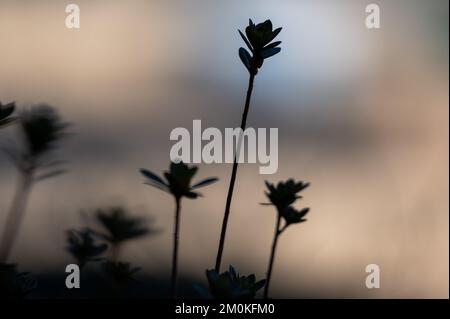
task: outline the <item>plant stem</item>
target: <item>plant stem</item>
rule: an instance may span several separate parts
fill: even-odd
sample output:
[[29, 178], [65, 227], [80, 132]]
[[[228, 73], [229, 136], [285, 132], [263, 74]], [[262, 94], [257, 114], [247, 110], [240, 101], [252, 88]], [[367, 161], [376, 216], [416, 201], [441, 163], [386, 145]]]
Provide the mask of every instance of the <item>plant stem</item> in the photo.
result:
[[171, 298], [175, 298], [176, 296], [176, 292], [177, 270], [178, 251], [179, 239], [179, 234], [180, 214], [181, 206], [180, 202], [180, 198], [175, 198], [176, 204], [175, 218], [174, 239], [174, 244], [173, 251], [172, 266], [171, 283], [170, 294]]
[[118, 261], [119, 254], [120, 250], [120, 244], [118, 243], [114, 243], [111, 248], [111, 260], [113, 263], [117, 263]]
[[[238, 166], [238, 162], [236, 154], [235, 154], [230, 182], [227, 197], [225, 211], [222, 226], [219, 245], [216, 261], [215, 268], [216, 272], [220, 271], [221, 262], [223, 253], [225, 238], [230, 211], [231, 204]], [[251, 73], [249, 79], [248, 87], [246, 97], [245, 105], [240, 127], [243, 133], [245, 129], [250, 103], [255, 75], [254, 73]], [[240, 146], [242, 134], [240, 135], [238, 144], [237, 153], [240, 151]]]
[[0, 263], [5, 263], [7, 262], [16, 237], [23, 219], [25, 211], [27, 200], [31, 189], [33, 177], [33, 170], [28, 170], [21, 173], [18, 185], [5, 223], [5, 227], [0, 245]]
[[274, 260], [278, 238], [282, 231], [282, 230], [279, 229], [281, 220], [281, 216], [278, 214], [277, 220], [274, 237], [272, 245], [271, 252], [268, 269], [265, 288], [264, 289], [264, 293], [263, 298], [266, 299], [268, 298], [268, 294], [270, 281], [272, 273], [273, 268]]

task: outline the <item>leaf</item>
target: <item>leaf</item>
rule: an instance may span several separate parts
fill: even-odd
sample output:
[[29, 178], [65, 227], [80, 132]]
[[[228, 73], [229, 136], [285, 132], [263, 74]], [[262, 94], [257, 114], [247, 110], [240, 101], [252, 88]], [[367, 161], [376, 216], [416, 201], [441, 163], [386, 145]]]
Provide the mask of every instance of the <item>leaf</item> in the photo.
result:
[[301, 219], [302, 218], [307, 215], [310, 209], [311, 208], [306, 208], [302, 209], [299, 213]]
[[270, 181], [265, 180], [265, 184], [268, 189], [272, 192], [275, 188], [274, 189], [273, 183], [269, 182]]
[[41, 181], [45, 179], [51, 178], [65, 173], [69, 170], [64, 169], [60, 169], [60, 170], [51, 171], [51, 172], [43, 174], [35, 178], [35, 181]]
[[266, 280], [264, 279], [262, 280], [261, 280], [255, 283], [254, 288], [256, 292], [258, 290], [265, 286], [266, 282]]
[[249, 48], [252, 53], [254, 52], [253, 48], [248, 40], [244, 34], [239, 30], [238, 31], [239, 33], [242, 38], [246, 44], [248, 48]]
[[273, 26], [272, 27], [272, 22], [269, 20], [267, 20], [265, 21], [259, 25], [260, 27], [260, 29], [263, 33], [272, 32]]
[[231, 264], [229, 267], [229, 273], [231, 274], [232, 278], [237, 278], [238, 276], [233, 266]]
[[204, 286], [194, 283], [193, 286], [194, 290], [202, 297], [200, 298], [209, 299], [213, 299], [213, 297], [209, 291]]
[[0, 119], [3, 119], [9, 116], [14, 112], [15, 106], [15, 102], [12, 102], [5, 105], [2, 105], [0, 102]]
[[249, 72], [251, 72], [251, 57], [248, 51], [245, 49], [241, 47], [239, 50], [239, 55], [241, 60], [246, 67]]
[[5, 118], [7, 119], [0, 120], [0, 127], [5, 126], [15, 121], [17, 119], [15, 118]]
[[163, 185], [156, 183], [152, 181], [148, 181], [143, 184], [148, 185], [159, 189], [166, 192], [169, 192], [169, 188]]
[[157, 175], [148, 170], [144, 169], [140, 169], [140, 172], [146, 177], [155, 182], [159, 184], [161, 184], [167, 187], [168, 187], [167, 183], [165, 183], [163, 179]]
[[273, 48], [274, 48], [281, 44], [283, 42], [279, 41], [275, 41], [277, 42], [273, 42], [265, 46], [264, 49]]
[[69, 161], [59, 160], [54, 160], [52, 161], [40, 164], [40, 168], [47, 168], [61, 165], [69, 163], [67, 162]]
[[274, 39], [275, 39], [276, 36], [281, 32], [282, 28], [281, 27], [276, 29], [270, 34], [271, 35], [267, 38], [267, 42], [265, 43], [269, 43]]
[[212, 177], [203, 180], [196, 184], [191, 187], [191, 189], [194, 189], [202, 187], [209, 185], [218, 181], [218, 178], [214, 177]]
[[271, 48], [265, 49], [261, 52], [261, 56], [265, 59], [270, 57], [280, 52], [281, 50], [282, 49], [277, 47], [275, 48]]
[[182, 194], [186, 197], [191, 199], [195, 199], [200, 196], [201, 196], [201, 194], [193, 192], [188, 192], [184, 194]]

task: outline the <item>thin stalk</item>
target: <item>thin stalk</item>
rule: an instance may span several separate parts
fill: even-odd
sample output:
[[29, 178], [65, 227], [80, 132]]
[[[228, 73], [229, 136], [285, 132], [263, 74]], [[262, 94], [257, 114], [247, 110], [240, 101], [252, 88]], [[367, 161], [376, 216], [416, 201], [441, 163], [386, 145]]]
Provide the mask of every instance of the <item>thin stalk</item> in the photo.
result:
[[119, 262], [118, 261], [119, 254], [120, 250], [120, 243], [113, 243], [111, 249], [111, 261], [115, 263]]
[[176, 292], [177, 272], [178, 252], [179, 240], [179, 234], [180, 214], [181, 206], [180, 202], [180, 198], [176, 198], [175, 202], [176, 202], [175, 218], [174, 237], [173, 255], [172, 262], [171, 284], [170, 291], [170, 296], [173, 298], [177, 297], [176, 296]]
[[[237, 154], [235, 154], [230, 182], [227, 197], [225, 211], [222, 226], [219, 245], [216, 261], [215, 268], [216, 272], [219, 272], [221, 264], [223, 252], [228, 221], [230, 213], [230, 210], [234, 187], [238, 166]], [[249, 79], [248, 87], [246, 96], [245, 105], [240, 127], [243, 133], [246, 127], [247, 116], [249, 109], [255, 75], [254, 73], [251, 73]], [[237, 147], [236, 153], [240, 152], [241, 135], [239, 138], [238, 149]]]
[[267, 300], [268, 296], [270, 281], [272, 273], [275, 256], [276, 249], [279, 235], [281, 234], [284, 229], [284, 227], [281, 231], [279, 228], [280, 228], [281, 216], [278, 214], [274, 237], [272, 245], [270, 258], [268, 268], [266, 281], [266, 285], [265, 285], [263, 298]]
[[30, 170], [21, 172], [18, 185], [5, 223], [5, 226], [0, 245], [0, 263], [6, 263], [8, 259], [24, 217], [28, 197], [32, 186], [33, 176], [33, 170]]

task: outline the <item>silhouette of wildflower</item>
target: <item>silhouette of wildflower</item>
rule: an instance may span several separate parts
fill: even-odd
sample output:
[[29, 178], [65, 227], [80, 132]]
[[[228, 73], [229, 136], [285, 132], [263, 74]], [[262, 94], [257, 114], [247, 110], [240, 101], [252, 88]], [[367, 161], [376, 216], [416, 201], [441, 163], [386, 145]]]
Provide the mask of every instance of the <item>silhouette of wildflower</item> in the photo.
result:
[[175, 207], [174, 244], [172, 260], [172, 266], [170, 294], [173, 299], [176, 295], [177, 267], [178, 253], [179, 231], [181, 208], [181, 198], [186, 197], [192, 199], [196, 199], [200, 194], [194, 191], [198, 188], [209, 185], [217, 181], [218, 179], [214, 177], [207, 178], [191, 186], [191, 181], [198, 169], [196, 166], [189, 167], [189, 166], [180, 161], [179, 163], [171, 162], [169, 171], [164, 172], [165, 180], [147, 169], [141, 169], [140, 171], [146, 178], [146, 184], [153, 186], [164, 191], [173, 194], [175, 201]]
[[169, 171], [164, 172], [165, 181], [157, 175], [146, 169], [140, 169], [141, 173], [147, 178], [146, 184], [150, 185], [172, 194], [176, 198], [186, 197], [192, 199], [194, 199], [202, 195], [193, 191], [197, 189], [197, 188], [204, 187], [217, 181], [218, 179], [214, 177], [207, 178], [191, 186], [191, 181], [198, 169], [196, 166], [189, 167], [189, 166], [180, 161], [179, 163], [171, 162]]
[[7, 154], [19, 170], [23, 173], [33, 175], [33, 182], [39, 181], [65, 173], [65, 169], [60, 168], [60, 165], [64, 163], [63, 161], [57, 161], [49, 158], [50, 152], [57, 148], [61, 139], [67, 135], [65, 131], [69, 123], [63, 122], [56, 110], [48, 105], [42, 104], [33, 106], [29, 109], [22, 111], [19, 116], [19, 123], [23, 144], [23, 148], [4, 148]]
[[108, 261], [102, 264], [102, 268], [108, 279], [111, 283], [117, 290], [117, 292], [120, 292], [132, 283], [136, 281], [133, 275], [141, 269], [138, 267], [134, 267], [129, 263]]
[[20, 116], [21, 122], [21, 127], [24, 134], [27, 148], [25, 155], [32, 160], [54, 149], [58, 146], [57, 143], [65, 134], [65, 130], [69, 124], [62, 121], [57, 112], [53, 107], [46, 105], [38, 105], [30, 109], [23, 111]]
[[77, 262], [81, 269], [87, 262], [92, 261], [96, 261], [100, 260], [99, 256], [105, 252], [108, 248], [107, 244], [96, 243], [97, 241], [92, 230], [88, 229], [84, 229], [80, 231], [75, 230], [71, 230], [67, 231], [67, 250], [77, 261]]
[[[305, 216], [309, 213], [309, 208], [305, 208], [298, 210], [291, 205], [302, 196], [296, 195], [309, 186], [309, 183], [303, 182], [297, 182], [292, 179], [290, 179], [285, 182], [279, 182], [277, 186], [267, 181], [265, 182], [269, 191], [265, 193], [271, 203], [263, 203], [263, 205], [274, 205], [277, 210], [277, 218], [274, 237], [269, 262], [267, 274], [267, 283], [264, 292], [264, 298], [268, 298], [268, 293], [273, 267], [278, 238], [289, 225], [298, 223], [302, 223], [306, 221]], [[283, 218], [285, 222], [283, 226], [281, 226], [281, 221]]]
[[284, 219], [286, 223], [285, 225], [287, 225], [285, 227], [291, 224], [300, 223], [307, 221], [308, 220], [304, 219], [305, 215], [309, 212], [310, 208], [304, 208], [300, 210], [298, 210], [295, 208], [291, 206], [289, 206], [283, 210], [281, 215]]
[[0, 298], [15, 299], [22, 299], [28, 295], [31, 291], [37, 287], [37, 281], [30, 277], [29, 273], [18, 273], [15, 264], [4, 264], [0, 263]]
[[[252, 55], [244, 48], [239, 48], [239, 55], [241, 60], [249, 72], [249, 80], [243, 113], [240, 127], [243, 132], [246, 128], [247, 118], [254, 84], [254, 80], [258, 72], [258, 69], [262, 67], [264, 60], [276, 54], [282, 50], [277, 46], [282, 43], [280, 41], [272, 42], [282, 29], [281, 27], [274, 30], [270, 20], [255, 25], [250, 18], [249, 23], [245, 30], [246, 36], [238, 29], [240, 35], [246, 44]], [[231, 206], [235, 182], [239, 163], [236, 156], [234, 158], [231, 176], [226, 200], [225, 209], [220, 236], [219, 243], [215, 265], [216, 272], [220, 272], [220, 269], [223, 253], [228, 222], [231, 210]], [[240, 145], [242, 136], [239, 136], [238, 145]]]
[[119, 244], [125, 241], [137, 238], [149, 234], [150, 230], [145, 224], [146, 220], [140, 217], [135, 217], [129, 216], [128, 212], [122, 207], [115, 207], [108, 209], [98, 209], [96, 212], [96, 218], [106, 231], [99, 233], [103, 238], [113, 244]]
[[303, 182], [301, 181], [297, 182], [292, 179], [290, 179], [285, 182], [280, 182], [275, 186], [271, 183], [267, 181], [265, 183], [269, 191], [270, 192], [264, 192], [271, 202], [263, 205], [273, 205], [281, 212], [287, 207], [293, 203], [297, 199], [302, 197], [296, 194], [303, 190], [309, 186], [309, 183]]
[[12, 118], [11, 116], [14, 111], [15, 107], [15, 102], [13, 102], [3, 105], [0, 101], [0, 127], [5, 126], [14, 120], [13, 116]]
[[235, 271], [234, 267], [230, 265], [229, 270], [220, 274], [213, 269], [206, 271], [207, 280], [208, 280], [209, 289], [199, 285], [194, 285], [194, 287], [199, 294], [204, 298], [211, 299], [213, 298], [218, 299], [251, 299], [255, 298], [257, 291], [264, 287], [266, 280], [255, 281], [257, 280], [254, 274], [247, 276], [241, 276]]
[[246, 44], [252, 55], [244, 48], [239, 48], [239, 55], [243, 63], [251, 74], [257, 74], [258, 69], [262, 67], [264, 60], [280, 52], [281, 48], [277, 47], [281, 44], [281, 41], [272, 42], [282, 29], [281, 27], [273, 30], [272, 22], [269, 19], [263, 22], [255, 25], [250, 18], [249, 23], [245, 30], [246, 37], [239, 29], [239, 33]]
[[65, 134], [65, 129], [68, 124], [62, 121], [57, 112], [53, 107], [46, 105], [36, 105], [22, 112], [19, 117], [20, 122], [20, 127], [23, 144], [21, 148], [6, 148], [4, 149], [18, 169], [20, 173], [18, 187], [11, 206], [5, 225], [5, 229], [2, 235], [2, 240], [0, 244], [0, 262], [6, 262], [24, 215], [27, 199], [34, 183], [65, 173], [66, 170], [60, 168], [61, 161], [49, 160], [48, 156], [51, 151], [58, 147], [58, 143]]

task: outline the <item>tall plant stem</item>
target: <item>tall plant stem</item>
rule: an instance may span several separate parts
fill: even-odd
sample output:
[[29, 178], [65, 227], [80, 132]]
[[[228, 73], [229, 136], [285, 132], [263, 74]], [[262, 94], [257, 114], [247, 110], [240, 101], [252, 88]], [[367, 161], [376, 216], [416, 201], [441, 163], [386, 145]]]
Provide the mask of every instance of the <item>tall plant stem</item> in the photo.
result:
[[272, 245], [270, 258], [268, 268], [265, 288], [264, 289], [264, 293], [263, 298], [267, 300], [268, 296], [270, 281], [272, 273], [275, 255], [278, 238], [282, 231], [282, 230], [278, 229], [280, 228], [281, 217], [282, 216], [278, 215], [277, 220], [274, 237]]
[[[236, 154], [235, 154], [230, 182], [227, 197], [225, 211], [222, 226], [219, 245], [216, 261], [215, 268], [216, 272], [219, 272], [221, 264], [224, 246], [227, 227], [230, 211], [231, 204], [236, 177], [238, 166], [238, 162]], [[245, 105], [240, 128], [244, 131], [246, 126], [247, 117], [249, 109], [255, 75], [254, 73], [251, 73], [249, 79], [248, 87], [246, 97]], [[240, 135], [237, 151], [238, 153], [240, 150], [240, 146], [242, 134]]]
[[173, 257], [172, 258], [172, 268], [171, 279], [170, 296], [173, 298], [177, 297], [176, 296], [176, 292], [177, 272], [178, 252], [179, 238], [179, 234], [180, 214], [181, 206], [180, 202], [180, 198], [176, 198], [175, 202], [176, 202], [175, 218], [174, 235]]
[[120, 250], [120, 244], [118, 243], [113, 243], [111, 249], [111, 261], [115, 263], [119, 262], [118, 261], [119, 254]]
[[21, 172], [18, 185], [6, 220], [4, 229], [0, 245], [0, 263], [6, 263], [8, 259], [24, 216], [27, 200], [31, 189], [33, 177], [33, 170]]

